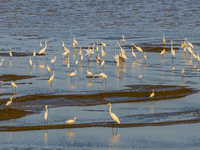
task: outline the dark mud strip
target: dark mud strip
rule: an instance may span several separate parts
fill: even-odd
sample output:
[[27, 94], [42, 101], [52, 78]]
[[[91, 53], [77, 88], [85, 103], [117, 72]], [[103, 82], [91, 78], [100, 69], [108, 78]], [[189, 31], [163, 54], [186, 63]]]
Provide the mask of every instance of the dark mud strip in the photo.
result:
[[23, 117], [29, 114], [32, 114], [32, 112], [28, 111], [19, 110], [11, 108], [8, 108], [4, 109], [0, 109], [0, 121], [12, 119], [15, 119]]
[[81, 128], [98, 127], [108, 127], [112, 128], [112, 127], [116, 128], [120, 128], [137, 127], [155, 126], [165, 126], [170, 125], [187, 124], [200, 123], [200, 117], [199, 119], [183, 120], [169, 122], [165, 122], [149, 123], [136, 123], [122, 124], [118, 124], [111, 122], [96, 122], [92, 123], [78, 124], [74, 124], [70, 125], [66, 124], [60, 125], [49, 125], [31, 126], [22, 126], [18, 127], [6, 126], [1, 126], [0, 128], [0, 132], [6, 132], [23, 131], [38, 130], [42, 130], [59, 129], [64, 129], [77, 128]]
[[0, 80], [3, 81], [14, 81], [19, 80], [32, 78], [37, 76], [22, 75], [8, 74], [6, 75], [4, 75], [0, 76]]
[[[41, 94], [29, 95], [20, 97], [16, 97], [12, 102], [16, 104], [11, 106], [13, 108], [25, 111], [28, 110], [36, 113], [44, 109], [44, 105], [48, 104], [52, 107], [51, 108], [55, 107], [64, 106], [87, 106], [100, 105], [108, 103], [113, 103], [138, 102], [153, 101], [178, 98], [184, 97], [191, 94], [198, 92], [196, 89], [189, 88], [180, 86], [175, 86], [155, 85], [131, 85], [127, 86], [130, 89], [125, 90], [109, 92], [93, 94], [83, 95], [47, 95]], [[155, 91], [155, 97], [151, 98], [149, 98], [150, 95], [152, 91], [153, 88]], [[2, 105], [7, 102], [7, 99], [2, 99], [0, 103]]]
[[[33, 56], [33, 53], [27, 52], [12, 52], [12, 57], [22, 57]], [[0, 56], [10, 57], [9, 52], [5, 53], [0, 53]], [[42, 54], [36, 53], [36, 56], [42, 55], [46, 55], [44, 54]], [[9, 51], [9, 50], [8, 49], [8, 51]]]

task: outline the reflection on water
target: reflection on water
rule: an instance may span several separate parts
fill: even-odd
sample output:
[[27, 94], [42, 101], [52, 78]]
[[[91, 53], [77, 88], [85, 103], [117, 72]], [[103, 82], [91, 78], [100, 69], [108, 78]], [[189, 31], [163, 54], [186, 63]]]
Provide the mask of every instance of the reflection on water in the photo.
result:
[[[118, 132], [117, 134], [117, 130], [116, 128], [116, 133], [114, 133], [114, 131], [112, 131], [113, 133], [113, 136], [110, 138], [109, 143], [109, 148], [115, 148], [119, 147], [120, 134]], [[111, 129], [113, 130], [113, 128]]]
[[10, 68], [12, 65], [12, 60], [10, 60]]
[[153, 102], [150, 102], [150, 113], [154, 113], [154, 106]]
[[44, 133], [44, 144], [46, 149], [47, 147], [48, 143], [47, 145], [48, 139], [48, 134], [46, 130]]

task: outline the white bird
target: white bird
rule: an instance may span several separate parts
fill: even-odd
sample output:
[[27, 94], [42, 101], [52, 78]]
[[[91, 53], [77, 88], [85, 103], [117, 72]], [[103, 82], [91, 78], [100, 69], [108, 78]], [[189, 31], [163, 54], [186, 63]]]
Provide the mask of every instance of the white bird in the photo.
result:
[[30, 57], [29, 62], [30, 66], [32, 66], [32, 61]]
[[122, 39], [119, 40], [122, 41], [124, 44], [125, 40], [123, 33], [122, 35]]
[[115, 43], [118, 44], [120, 48], [121, 53], [124, 54], [125, 54], [125, 50], [120, 46], [119, 42]]
[[98, 42], [96, 45], [96, 51], [97, 53], [99, 49], [98, 46]]
[[36, 54], [35, 50], [34, 49], [33, 55], [35, 58]]
[[59, 59], [55, 56], [52, 60], [51, 58], [51, 62], [52, 64], [57, 60], [55, 59]]
[[165, 46], [166, 43], [164, 33], [163, 36], [163, 43]]
[[175, 50], [173, 50], [173, 41], [171, 39], [171, 49], [172, 59], [172, 61], [174, 56], [175, 58]]
[[120, 122], [118, 118], [115, 114], [111, 112], [111, 106], [112, 108], [111, 103], [109, 103], [105, 105], [110, 105], [109, 111], [110, 115], [114, 122], [118, 123], [119, 125], [120, 123]]
[[104, 59], [101, 63], [101, 67], [103, 67], [105, 63]]
[[40, 39], [40, 47], [42, 47], [42, 41]]
[[49, 79], [47, 82], [49, 83], [50, 82], [54, 79], [54, 71], [52, 72], [53, 74]]
[[11, 82], [11, 86], [12, 84], [13, 88], [15, 88], [16, 91], [17, 86], [12, 80]]
[[152, 94], [151, 92], [150, 98], [154, 97], [155, 96], [154, 89], [152, 89]]
[[101, 60], [101, 58], [100, 58], [98, 53], [96, 57], [96, 61], [98, 64]]
[[106, 53], [103, 49], [101, 45], [101, 56], [104, 57], [105, 57]]
[[108, 78], [109, 77], [105, 74], [103, 73], [99, 73], [101, 74], [97, 75], [102, 77], [102, 84], [105, 78], [105, 82], [107, 77]]
[[1, 60], [0, 66], [2, 66], [4, 60], [5, 62], [5, 59], [3, 58]]
[[69, 75], [69, 76], [73, 76], [72, 77], [76, 75], [77, 70], [76, 70]]
[[10, 51], [9, 54], [11, 58], [12, 56], [12, 54], [11, 49], [10, 47]]
[[51, 70], [48, 64], [47, 67], [48, 72], [51, 72]]
[[47, 47], [47, 42], [50, 42], [46, 40], [45, 43], [45, 47], [39, 51], [39, 54], [44, 54], [45, 51]]
[[142, 79], [142, 75], [141, 75], [137, 78], [141, 80]]
[[10, 97], [10, 99], [6, 104], [6, 106], [10, 106], [12, 102], [12, 97]]
[[71, 119], [66, 121], [67, 124], [71, 124], [74, 123], [77, 118], [76, 116], [74, 119], [75, 120]]
[[135, 57], [137, 57], [133, 50], [133, 47], [131, 47], [132, 49], [132, 53], [133, 57], [137, 58]]
[[144, 58], [146, 62], [147, 56], [145, 55], [145, 51], [144, 54]]
[[140, 51], [142, 54], [143, 50], [139, 47], [135, 46], [136, 45], [133, 43], [130, 44], [133, 45], [134, 45], [134, 47], [138, 50], [138, 54]]
[[44, 115], [44, 119], [47, 120], [48, 114], [48, 108], [47, 110], [48, 105], [45, 106], [46, 111]]
[[70, 65], [70, 57], [68, 57], [68, 62], [67, 66], [69, 69]]
[[62, 54], [64, 56], [65, 56], [69, 53], [67, 51]]
[[82, 51], [80, 46], [80, 50], [78, 54], [81, 56], [82, 55]]
[[181, 72], [181, 75], [183, 75], [184, 71], [184, 67]]
[[165, 55], [165, 49], [162, 51], [161, 51], [160, 55]]
[[93, 75], [93, 73], [88, 71], [87, 69], [87, 74], [89, 75]]
[[70, 53], [70, 50], [65, 47], [64, 46], [64, 50], [69, 53]]
[[101, 42], [101, 44], [103, 47], [107, 47], [107, 45], [105, 43]]
[[64, 49], [65, 46], [64, 41], [62, 41], [62, 45]]
[[74, 49], [76, 45], [74, 41], [73, 44]]
[[77, 44], [78, 44], [78, 43], [75, 38], [75, 35], [74, 38], [74, 43]]

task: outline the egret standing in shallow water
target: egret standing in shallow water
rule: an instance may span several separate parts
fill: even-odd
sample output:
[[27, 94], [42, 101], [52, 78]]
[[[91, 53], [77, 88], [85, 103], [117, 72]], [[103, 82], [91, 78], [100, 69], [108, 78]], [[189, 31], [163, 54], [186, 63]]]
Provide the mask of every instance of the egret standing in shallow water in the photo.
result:
[[11, 58], [12, 56], [12, 54], [11, 49], [10, 47], [10, 51], [9, 54]]
[[[39, 54], [43, 54], [44, 55], [44, 53], [47, 47], [47, 42], [50, 42], [46, 40], [45, 42], [45, 47], [39, 51]], [[46, 59], [48, 59], [46, 58]], [[45, 56], [46, 57], [46, 56]]]
[[155, 96], [154, 89], [152, 89], [152, 92], [150, 96], [149, 97], [151, 98]]
[[[76, 74], [77, 70], [76, 70], [70, 74], [70, 75], [68, 76], [73, 77], [73, 81], [74, 81], [74, 77]], [[72, 83], [72, 79], [71, 77], [71, 81]]]
[[164, 33], [163, 36], [163, 43], [165, 46], [166, 43]]
[[47, 110], [48, 105], [45, 106], [46, 111], [44, 115], [44, 119], [47, 120], [48, 114], [48, 108]]
[[76, 116], [73, 121], [72, 119], [66, 121], [66, 123], [72, 125], [70, 124], [74, 123], [77, 118]]
[[141, 74], [138, 78], [142, 83], [142, 76]]
[[143, 50], [139, 47], [135, 46], [135, 44], [133, 43], [130, 44], [133, 45], [138, 51], [138, 56], [140, 51], [142, 54]]
[[115, 114], [111, 112], [111, 106], [112, 108], [111, 103], [109, 103], [105, 105], [110, 105], [109, 111], [110, 115], [114, 122], [118, 123], [119, 125], [120, 123], [120, 122], [118, 118]]
[[5, 59], [3, 58], [1, 60], [0, 66], [2, 66], [4, 60], [5, 62]]
[[53, 75], [51, 76], [47, 82], [49, 83], [50, 82], [54, 79], [54, 72], [53, 70]]
[[33, 56], [35, 59], [36, 54], [35, 50], [34, 49]]
[[172, 60], [173, 63], [173, 60], [175, 56], [175, 50], [173, 48], [173, 41], [171, 39], [171, 48]]
[[32, 65], [32, 61], [30, 57], [29, 62], [31, 68]]
[[9, 100], [6, 104], [6, 106], [10, 106], [12, 102], [12, 97], [10, 97], [10, 102]]
[[12, 81], [11, 80], [11, 84], [15, 90], [16, 92], [17, 85]]

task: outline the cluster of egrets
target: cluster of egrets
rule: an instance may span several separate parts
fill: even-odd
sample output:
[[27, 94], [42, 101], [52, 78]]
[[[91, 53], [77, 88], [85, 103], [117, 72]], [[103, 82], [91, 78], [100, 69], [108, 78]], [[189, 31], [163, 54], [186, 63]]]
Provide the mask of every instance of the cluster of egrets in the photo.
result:
[[[182, 43], [181, 48], [183, 48], [183, 52], [185, 53], [187, 48], [187, 50], [200, 62], [199, 53], [197, 50], [197, 55], [194, 54], [194, 48], [192, 44], [185, 38], [183, 42]], [[113, 57], [118, 67], [121, 62], [123, 62], [127, 59], [125, 51], [121, 46], [119, 42], [115, 43], [118, 44], [120, 49], [120, 53], [116, 54], [116, 50], [114, 55]], [[100, 58], [99, 53], [97, 53], [96, 58], [96, 63], [101, 63], [101, 67], [103, 67], [105, 63], [104, 59], [106, 55], [106, 53], [105, 49], [107, 46], [105, 43], [101, 42], [101, 56]], [[94, 44], [92, 50], [89, 45], [85, 52], [86, 52], [85, 57], [87, 57], [88, 61], [90, 61], [92, 55], [95, 54], [95, 45], [96, 47], [96, 52], [98, 52], [99, 48], [98, 47], [98, 43]], [[87, 75], [91, 76], [92, 79], [101, 76], [102, 78], [102, 83], [108, 77], [105, 73], [95, 74], [93, 76], [93, 73], [87, 70]], [[69, 49], [65, 47], [64, 41], [63, 40], [62, 45], [64, 51], [62, 55], [63, 57], [67, 57], [68, 61], [67, 67], [69, 68], [70, 66], [70, 62], [69, 64], [70, 57], [67, 55], [71, 52], [70, 51]], [[147, 57], [141, 48], [132, 43], [129, 45], [135, 47], [135, 48], [138, 52], [138, 56], [139, 58], [139, 53], [141, 53], [141, 57], [143, 52], [144, 61], [146, 61]], [[45, 56], [45, 51], [47, 48], [47, 42], [50, 42], [46, 40], [45, 42], [45, 46], [46, 47], [42, 48], [42, 43], [40, 40], [40, 45], [41, 49], [38, 54], [41, 56]], [[111, 105], [109, 102], [110, 107], [109, 109], [110, 115], [114, 121], [120, 124], [120, 122], [118, 118], [115, 114], [111, 112]], [[47, 82], [51, 82], [54, 78], [54, 71], [52, 71], [48, 64], [47, 66], [47, 70], [50, 74], [52, 72], [52, 74], [49, 78]], [[171, 39], [171, 46], [172, 62], [175, 56], [175, 51], [173, 48], [173, 42]], [[83, 60], [83, 53], [81, 47], [79, 52], [78, 55], [80, 55], [80, 60]], [[73, 79], [77, 72], [77, 70], [73, 71], [69, 76]], [[77, 118], [76, 117], [72, 120], [69, 120], [65, 122], [69, 124], [74, 123]], [[45, 106], [46, 110], [44, 117], [46, 121], [48, 115], [48, 111], [47, 106]], [[74, 36], [73, 47], [75, 48], [78, 43]], [[11, 84], [15, 90], [16, 92], [17, 85], [12, 81], [11, 80]], [[6, 104], [6, 106], [10, 106], [12, 102], [12, 96], [9, 101]], [[134, 52], [134, 48], [132, 47], [132, 54], [133, 58], [137, 57], [135, 53]], [[52, 59], [51, 60], [51, 64], [53, 65], [57, 58], [56, 56]], [[154, 89], [151, 90], [153, 91], [150, 97], [150, 98], [155, 96]], [[163, 44], [165, 45], [166, 43], [164, 33], [163, 36]], [[123, 42], [124, 45], [125, 39], [123, 35], [122, 34], [122, 39], [119, 40]], [[165, 52], [165, 49], [159, 54], [164, 56], [166, 51]], [[4, 57], [1, 61], [0, 66], [2, 65], [5, 60]], [[30, 66], [32, 66], [32, 61], [30, 57], [29, 62]], [[34, 49], [33, 56], [34, 57], [36, 57], [36, 53]], [[11, 58], [12, 56], [11, 48], [9, 54]], [[141, 75], [137, 78], [141, 80], [142, 80], [142, 75]], [[76, 66], [79, 62], [78, 60], [75, 62]], [[181, 73], [182, 75], [184, 72], [184, 67]]]

